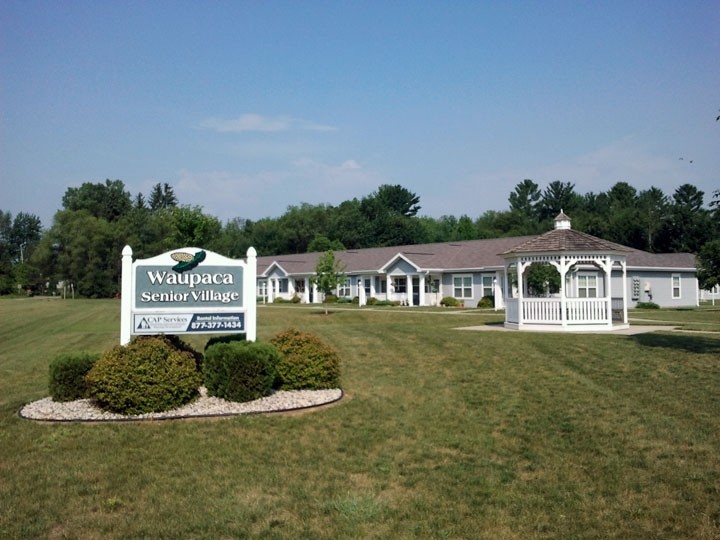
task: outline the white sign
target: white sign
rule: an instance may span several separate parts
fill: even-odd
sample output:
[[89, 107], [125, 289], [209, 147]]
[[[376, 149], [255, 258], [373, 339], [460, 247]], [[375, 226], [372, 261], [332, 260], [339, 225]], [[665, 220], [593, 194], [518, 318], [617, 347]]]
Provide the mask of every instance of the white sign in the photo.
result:
[[151, 258], [132, 261], [132, 249], [128, 245], [123, 249], [122, 270], [121, 344], [128, 344], [132, 335], [203, 333], [245, 333], [248, 341], [256, 341], [256, 297], [255, 293], [257, 266], [255, 248], [248, 248], [247, 261], [231, 259], [215, 253], [197, 248], [186, 248], [168, 252]]

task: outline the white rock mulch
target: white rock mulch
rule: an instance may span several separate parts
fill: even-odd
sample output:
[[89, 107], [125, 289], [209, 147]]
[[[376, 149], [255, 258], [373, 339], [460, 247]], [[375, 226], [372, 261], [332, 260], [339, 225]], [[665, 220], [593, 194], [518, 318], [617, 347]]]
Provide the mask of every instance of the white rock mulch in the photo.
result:
[[22, 418], [45, 421], [128, 421], [174, 419], [182, 418], [224, 416], [276, 412], [282, 412], [309, 408], [332, 403], [341, 399], [343, 395], [342, 389], [315, 390], [279, 391], [269, 396], [249, 402], [231, 402], [220, 398], [207, 396], [205, 389], [201, 387], [199, 399], [174, 410], [130, 416], [104, 411], [96, 406], [92, 400], [84, 399], [67, 402], [55, 402], [49, 397], [33, 402], [23, 407], [18, 413]]

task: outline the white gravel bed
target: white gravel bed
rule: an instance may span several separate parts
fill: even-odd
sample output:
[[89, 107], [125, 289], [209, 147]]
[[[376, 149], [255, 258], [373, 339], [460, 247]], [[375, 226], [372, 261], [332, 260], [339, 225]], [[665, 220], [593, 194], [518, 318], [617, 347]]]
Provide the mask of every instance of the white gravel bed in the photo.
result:
[[67, 402], [55, 402], [49, 397], [28, 404], [19, 411], [20, 416], [27, 419], [47, 421], [122, 421], [155, 420], [199, 417], [222, 416], [289, 411], [319, 406], [337, 401], [343, 397], [342, 389], [281, 391], [276, 392], [269, 396], [249, 402], [231, 402], [220, 398], [207, 396], [205, 389], [201, 387], [199, 399], [174, 410], [130, 416], [104, 411], [96, 406], [92, 400], [84, 399]]

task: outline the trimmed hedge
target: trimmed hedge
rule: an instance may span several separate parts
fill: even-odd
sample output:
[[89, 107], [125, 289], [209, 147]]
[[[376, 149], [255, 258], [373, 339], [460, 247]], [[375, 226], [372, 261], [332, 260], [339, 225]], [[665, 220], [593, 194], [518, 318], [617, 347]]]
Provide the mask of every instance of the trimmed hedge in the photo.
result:
[[495, 304], [494, 305], [494, 300], [495, 300], [493, 296], [488, 295], [481, 298], [478, 302], [477, 307], [480, 308], [493, 308]]
[[317, 335], [293, 329], [289, 329], [274, 336], [270, 341], [281, 353], [281, 357], [277, 365], [277, 371], [283, 390], [339, 388], [340, 370], [339, 356], [335, 350], [321, 341]]
[[235, 342], [246, 341], [246, 333], [240, 333], [238, 334], [226, 334], [218, 336], [214, 336], [208, 340], [204, 348], [205, 353], [212, 346], [219, 343], [228, 343]]
[[104, 354], [93, 366], [86, 378], [91, 390], [91, 395], [103, 409], [122, 414], [131, 415], [164, 411], [179, 407], [193, 400], [197, 395], [202, 378], [192, 354], [174, 347], [170, 338], [153, 336], [137, 338], [126, 346], [115, 346]]
[[208, 348], [205, 355], [204, 372], [204, 381], [208, 394], [231, 401], [242, 402], [254, 400], [271, 394], [277, 378], [276, 368], [280, 355], [276, 348], [270, 344], [264, 343], [241, 341], [224, 343], [217, 343]]
[[49, 381], [48, 385], [50, 395], [54, 401], [59, 402], [73, 401], [90, 397], [90, 390], [85, 378], [87, 374], [98, 359], [100, 355], [87, 353], [66, 353], [57, 356], [49, 365]]

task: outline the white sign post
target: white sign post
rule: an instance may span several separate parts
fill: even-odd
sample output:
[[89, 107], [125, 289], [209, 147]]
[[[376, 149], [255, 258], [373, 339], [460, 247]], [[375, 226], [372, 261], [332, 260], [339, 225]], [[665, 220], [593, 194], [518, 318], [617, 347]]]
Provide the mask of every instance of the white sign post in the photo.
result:
[[256, 249], [249, 247], [246, 261], [228, 258], [213, 252], [195, 248], [186, 248], [168, 252], [151, 258], [132, 261], [132, 249], [126, 245], [122, 253], [121, 320], [120, 344], [127, 345], [133, 335], [180, 334], [195, 333], [245, 333], [248, 341], [256, 341], [256, 282], [257, 268]]

